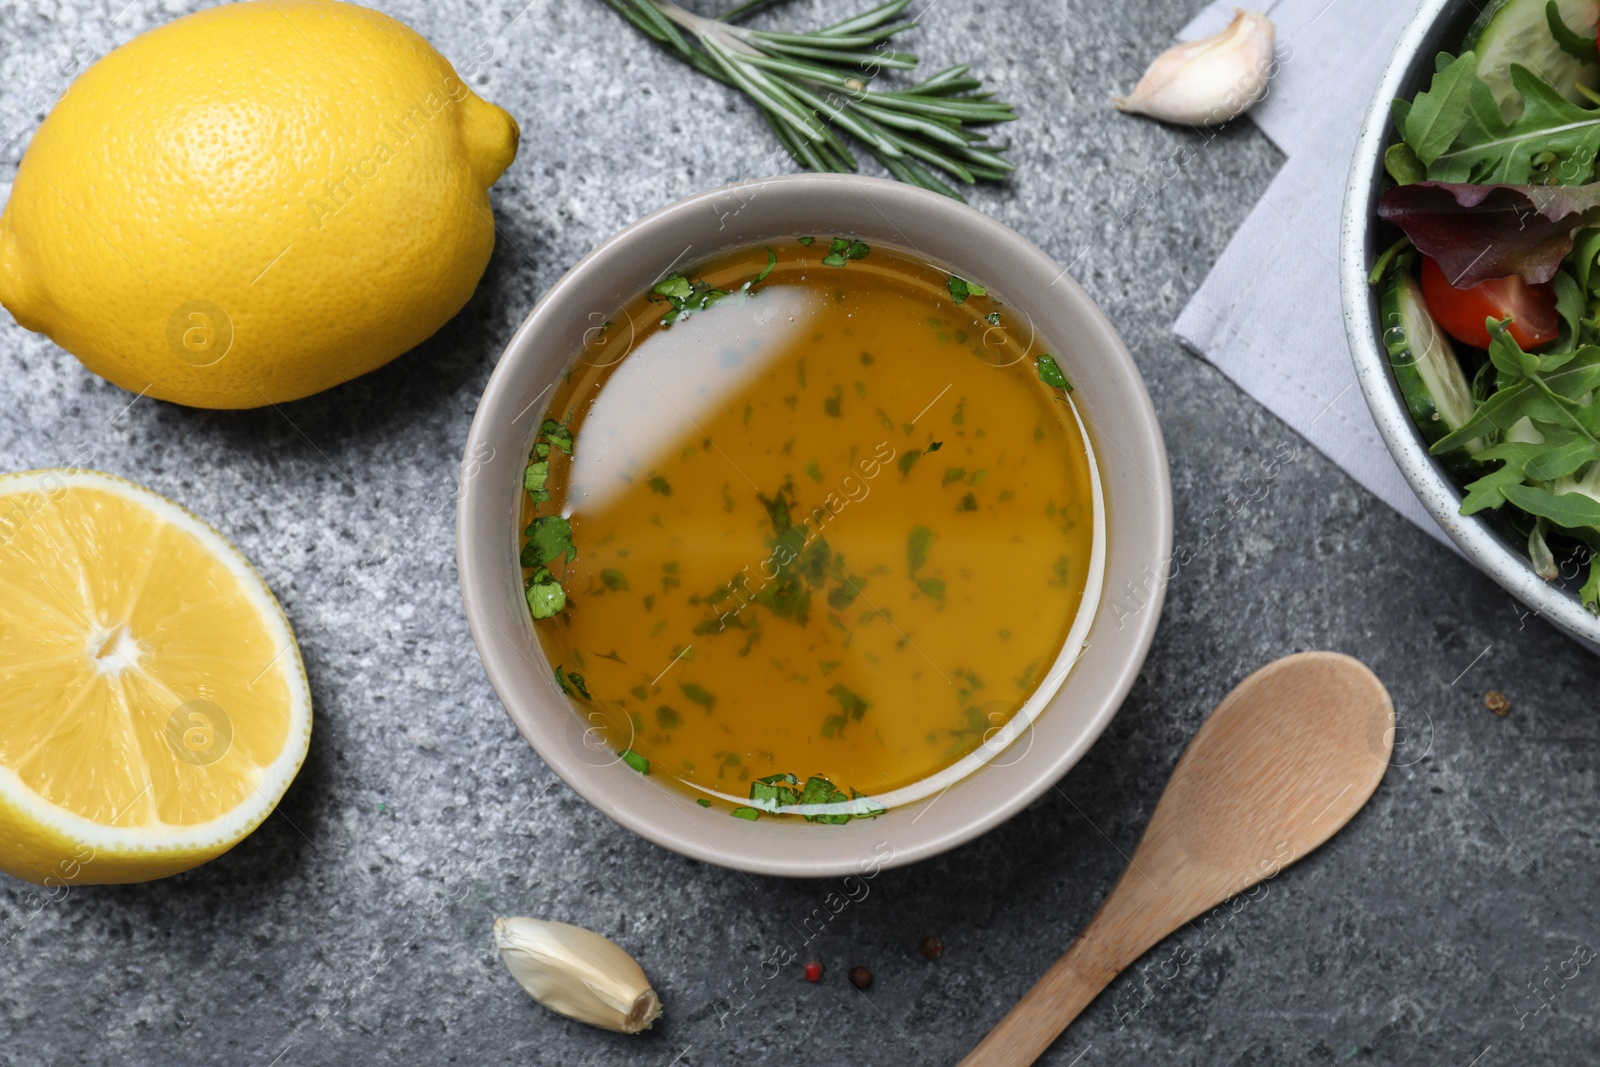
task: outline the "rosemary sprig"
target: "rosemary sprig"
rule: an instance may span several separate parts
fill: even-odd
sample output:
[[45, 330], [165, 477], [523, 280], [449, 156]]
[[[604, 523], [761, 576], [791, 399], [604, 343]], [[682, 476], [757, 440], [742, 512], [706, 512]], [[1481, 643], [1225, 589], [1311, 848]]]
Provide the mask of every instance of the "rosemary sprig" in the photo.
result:
[[819, 30], [797, 33], [764, 31], [733, 24], [732, 19], [761, 5], [761, 0], [740, 4], [719, 19], [697, 15], [668, 0], [605, 0], [623, 17], [687, 65], [750, 96], [784, 149], [800, 164], [816, 171], [845, 172], [857, 170], [857, 161], [838, 131], [852, 135], [898, 179], [963, 200], [934, 170], [971, 184], [980, 179], [1003, 180], [1015, 167], [980, 127], [1016, 119], [1012, 107], [985, 91], [966, 65], [952, 67], [900, 89], [875, 89], [872, 81], [881, 70], [913, 70], [919, 61], [915, 55], [891, 50], [890, 37], [918, 23], [895, 21], [911, 0], [892, 0], [864, 13]]

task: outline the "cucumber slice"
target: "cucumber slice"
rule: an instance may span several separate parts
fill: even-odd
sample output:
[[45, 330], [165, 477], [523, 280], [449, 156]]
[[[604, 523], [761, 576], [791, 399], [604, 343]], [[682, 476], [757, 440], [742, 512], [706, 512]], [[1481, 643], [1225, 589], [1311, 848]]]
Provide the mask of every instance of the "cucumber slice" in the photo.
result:
[[[1549, 0], [1501, 0], [1486, 6], [1468, 33], [1462, 49], [1477, 52], [1477, 76], [1490, 87], [1507, 122], [1522, 114], [1522, 98], [1512, 85], [1510, 67], [1516, 63], [1545, 78], [1560, 95], [1576, 104], [1586, 102], [1577, 85], [1593, 89], [1600, 84], [1600, 55], [1592, 62], [1582, 62], [1561, 49], [1551, 32], [1546, 10]], [[1565, 25], [1582, 35], [1592, 32], [1600, 20], [1600, 0], [1555, 0]]]
[[[1406, 271], [1395, 271], [1380, 301], [1385, 344], [1393, 374], [1409, 411], [1423, 437], [1431, 445], [1465, 424], [1475, 412], [1470, 386], [1448, 336], [1437, 325], [1426, 306], [1420, 286]], [[1473, 439], [1460, 450], [1473, 457], [1487, 447], [1481, 439]]]

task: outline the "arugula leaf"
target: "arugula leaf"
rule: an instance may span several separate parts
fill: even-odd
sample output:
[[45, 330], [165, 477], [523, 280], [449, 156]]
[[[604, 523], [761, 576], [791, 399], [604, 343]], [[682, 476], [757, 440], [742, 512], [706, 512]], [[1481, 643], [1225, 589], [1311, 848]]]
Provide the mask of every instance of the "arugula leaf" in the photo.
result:
[[1558, 493], [1543, 487], [1524, 485], [1511, 485], [1502, 490], [1508, 501], [1530, 514], [1548, 519], [1557, 525], [1572, 529], [1587, 527], [1600, 527], [1600, 501], [1581, 492]]
[[1506, 123], [1492, 91], [1480, 78], [1472, 82], [1468, 94], [1467, 120], [1451, 147], [1437, 156], [1427, 168], [1428, 179], [1452, 183], [1531, 184], [1536, 174], [1541, 178], [1553, 178], [1565, 185], [1579, 185], [1592, 175], [1596, 156], [1600, 151], [1600, 112], [1579, 107], [1565, 100], [1547, 82], [1524, 67], [1511, 65], [1511, 83], [1524, 100], [1524, 110], [1517, 119]]
[[1392, 145], [1385, 151], [1384, 160], [1385, 169], [1398, 185], [1405, 186], [1424, 180], [1427, 176], [1425, 166], [1408, 144], [1402, 141]]
[[1597, 48], [1600, 44], [1596, 36], [1581, 36], [1567, 26], [1562, 17], [1559, 5], [1556, 0], [1549, 0], [1546, 9], [1547, 21], [1552, 35], [1558, 46], [1568, 54], [1586, 63], [1595, 63], [1597, 59]]
[[537, 517], [525, 531], [530, 540], [529, 545], [533, 550], [533, 557], [538, 564], [546, 565], [563, 556], [569, 561], [577, 559], [577, 551], [572, 542], [570, 521], [566, 518], [558, 515]]
[[1434, 75], [1429, 89], [1416, 95], [1406, 106], [1392, 109], [1396, 128], [1417, 159], [1426, 166], [1450, 148], [1469, 120], [1468, 104], [1472, 85], [1476, 82], [1477, 56], [1469, 51], [1450, 61]]
[[1579, 596], [1583, 605], [1591, 614], [1600, 616], [1600, 553], [1591, 556], [1589, 577], [1580, 590]]

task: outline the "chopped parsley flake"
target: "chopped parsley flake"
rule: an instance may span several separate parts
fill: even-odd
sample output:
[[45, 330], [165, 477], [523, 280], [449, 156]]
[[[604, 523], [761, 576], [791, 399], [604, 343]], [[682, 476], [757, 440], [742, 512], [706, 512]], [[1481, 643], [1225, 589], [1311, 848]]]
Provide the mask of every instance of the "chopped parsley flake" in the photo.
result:
[[554, 671], [555, 679], [562, 691], [568, 695], [579, 694], [585, 699], [592, 699], [585, 680], [583, 676], [576, 672], [564, 672], [562, 666], [558, 665]]
[[928, 446], [925, 451], [929, 454], [939, 451], [942, 447], [942, 441], [933, 441]]
[[565, 608], [567, 600], [564, 589], [547, 568], [539, 567], [529, 579], [525, 591], [532, 615], [534, 619], [550, 618], [558, 614]]
[[652, 491], [660, 495], [667, 496], [671, 496], [673, 491], [669, 482], [662, 475], [654, 475], [648, 479], [648, 485]]
[[541, 425], [540, 436], [570, 456], [573, 450], [573, 436], [569, 428], [554, 419], [546, 418]]
[[711, 801], [705, 798], [697, 798], [696, 802], [699, 807], [706, 808], [711, 808]]
[[815, 239], [813, 236], [804, 236], [797, 239], [802, 246], [809, 247], [814, 243]]
[[714, 708], [717, 698], [707, 690], [695, 683], [681, 683], [680, 688], [686, 698], [710, 711]]
[[942, 602], [945, 594], [945, 583], [942, 579], [932, 578], [926, 578], [918, 581], [918, 587], [921, 592], [933, 599]]
[[638, 773], [647, 775], [649, 771], [649, 760], [634, 750], [630, 748], [620, 751], [619, 756], [626, 764]]
[[676, 728], [682, 723], [679, 713], [670, 706], [662, 705], [656, 709], [655, 716], [659, 727], [664, 730], [671, 730]]
[[968, 492], [962, 497], [957, 506], [957, 510], [961, 512], [974, 512], [978, 510], [978, 505], [974, 493]]
[[1036, 359], [1036, 367], [1039, 378], [1047, 385], [1068, 392], [1072, 391], [1072, 387], [1054, 357], [1048, 354], [1040, 354]]
[[600, 573], [602, 584], [608, 589], [614, 591], [628, 591], [630, 587], [627, 578], [623, 572], [615, 568], [605, 568]]
[[669, 326], [695, 312], [706, 310], [720, 302], [727, 296], [726, 292], [711, 285], [703, 280], [691, 282], [681, 274], [674, 272], [652, 289], [652, 298], [660, 297], [670, 304], [671, 308], [661, 319], [662, 326]]
[[932, 531], [928, 527], [918, 526], [913, 528], [909, 536], [907, 557], [909, 573], [914, 577], [916, 573], [926, 562], [933, 535]]
[[987, 296], [987, 291], [984, 287], [951, 274], [948, 279], [947, 285], [953, 302], [958, 305], [965, 302], [969, 296]]
[[898, 462], [898, 467], [902, 474], [908, 476], [911, 470], [922, 454], [921, 450], [917, 449], [910, 449], [900, 455]]
[[524, 481], [524, 486], [536, 502], [544, 502], [550, 500], [550, 494], [546, 486], [548, 475], [548, 460], [539, 460], [528, 464], [525, 470]]
[[[538, 565], [547, 565], [558, 558], [565, 557], [568, 562], [577, 559], [577, 551], [571, 540], [571, 529], [569, 520], [559, 515], [537, 517], [525, 532], [530, 539], [529, 547], [533, 549], [532, 558]], [[524, 566], [533, 566], [524, 557]]]
[[945, 469], [942, 480], [942, 486], [947, 486], [955, 482], [964, 480], [967, 476], [967, 472], [965, 468], [957, 467], [949, 467]]
[[757, 809], [749, 807], [736, 807], [729, 813], [734, 817], [750, 821], [755, 821], [760, 818], [760, 813]]

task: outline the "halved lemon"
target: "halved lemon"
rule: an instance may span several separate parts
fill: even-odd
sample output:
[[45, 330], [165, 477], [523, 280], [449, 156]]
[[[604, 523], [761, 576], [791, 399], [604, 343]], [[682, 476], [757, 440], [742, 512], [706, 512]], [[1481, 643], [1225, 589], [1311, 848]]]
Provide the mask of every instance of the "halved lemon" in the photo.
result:
[[0, 870], [43, 884], [132, 882], [170, 875], [212, 859], [242, 840], [273, 810], [305, 758], [311, 731], [311, 696], [293, 634], [277, 600], [243, 556], [215, 530], [178, 505], [141, 486], [103, 473], [81, 470], [43, 470], [0, 476]]

